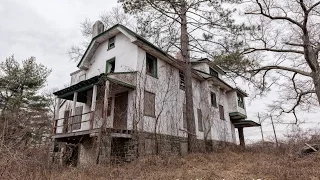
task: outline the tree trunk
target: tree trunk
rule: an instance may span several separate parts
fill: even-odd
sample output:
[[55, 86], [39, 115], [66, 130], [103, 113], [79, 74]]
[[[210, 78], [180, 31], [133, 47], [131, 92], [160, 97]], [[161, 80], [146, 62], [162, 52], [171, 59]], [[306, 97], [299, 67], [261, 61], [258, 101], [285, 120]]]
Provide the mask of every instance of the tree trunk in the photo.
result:
[[189, 45], [189, 39], [187, 29], [186, 5], [184, 1], [181, 7], [181, 16], [180, 14], [181, 22], [181, 53], [183, 57], [183, 59], [185, 63], [185, 73], [184, 71], [185, 83], [186, 109], [187, 128], [188, 134], [188, 151], [193, 153], [196, 149], [195, 123], [194, 119], [193, 98], [192, 77], [190, 58]]
[[320, 105], [320, 72], [315, 72], [313, 76], [313, 79], [315, 88], [315, 92], [317, 96], [319, 105]]

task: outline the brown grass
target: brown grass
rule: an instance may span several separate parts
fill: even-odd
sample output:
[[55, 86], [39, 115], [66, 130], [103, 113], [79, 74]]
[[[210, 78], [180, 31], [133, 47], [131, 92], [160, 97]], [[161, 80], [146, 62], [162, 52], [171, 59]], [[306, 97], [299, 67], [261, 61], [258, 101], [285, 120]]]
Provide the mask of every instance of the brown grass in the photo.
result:
[[87, 167], [80, 167], [76, 168], [70, 167], [59, 167], [53, 166], [49, 167], [46, 159], [47, 155], [47, 150], [43, 148], [37, 148], [25, 150], [24, 153], [10, 152], [2, 150], [0, 157], [0, 179], [66, 179], [70, 180], [87, 179], [179, 179], [224, 179], [228, 180], [237, 179], [277, 179], [281, 180], [308, 179], [318, 179], [320, 176], [320, 153], [307, 156], [303, 158], [299, 158], [297, 154], [288, 152], [286, 148], [270, 148], [252, 147], [245, 150], [233, 149], [225, 150], [221, 152], [202, 154], [192, 154], [181, 157], [177, 156], [165, 157], [155, 156], [143, 158], [131, 163], [119, 165], [94, 165]]

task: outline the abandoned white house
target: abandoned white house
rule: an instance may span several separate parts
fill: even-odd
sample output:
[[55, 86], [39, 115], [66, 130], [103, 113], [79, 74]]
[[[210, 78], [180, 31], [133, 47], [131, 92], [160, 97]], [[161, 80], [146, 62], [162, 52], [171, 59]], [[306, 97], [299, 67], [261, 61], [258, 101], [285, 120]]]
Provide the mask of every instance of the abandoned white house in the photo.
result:
[[[128, 162], [138, 156], [159, 153], [173, 153], [182, 154], [187, 152], [187, 137], [185, 117], [185, 100], [183, 62], [167, 54], [127, 28], [121, 25], [116, 25], [105, 31], [102, 23], [98, 21], [93, 25], [93, 38], [78, 65], [79, 70], [71, 74], [71, 85], [54, 93], [57, 98], [53, 131], [53, 158], [60, 158], [69, 152], [69, 159], [67, 163], [75, 163], [80, 164], [109, 162], [114, 158], [122, 158]], [[260, 125], [252, 121], [246, 120], [245, 98], [247, 94], [239, 89], [231, 86], [221, 79], [225, 75], [222, 69], [211, 64], [208, 59], [192, 60], [192, 77], [194, 109], [196, 125], [196, 135], [199, 142], [199, 151], [212, 150], [218, 147], [222, 143], [236, 143], [235, 127], [238, 129], [241, 145], [244, 145], [243, 128]]]

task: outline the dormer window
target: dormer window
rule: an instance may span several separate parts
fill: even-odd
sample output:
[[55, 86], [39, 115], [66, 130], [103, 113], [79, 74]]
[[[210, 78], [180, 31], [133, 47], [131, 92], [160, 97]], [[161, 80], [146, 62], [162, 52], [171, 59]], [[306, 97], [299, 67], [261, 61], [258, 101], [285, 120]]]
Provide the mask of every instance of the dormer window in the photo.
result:
[[238, 106], [244, 109], [245, 108], [244, 104], [244, 100], [243, 96], [242, 96], [238, 94], [237, 93], [238, 101]]
[[115, 37], [113, 37], [109, 39], [108, 44], [108, 50], [109, 50], [115, 47]]
[[151, 76], [156, 77], [157, 77], [157, 58], [153, 56], [148, 53], [146, 55], [146, 73]]
[[210, 68], [210, 75], [215, 76], [213, 77], [218, 77], [218, 73], [212, 68]]

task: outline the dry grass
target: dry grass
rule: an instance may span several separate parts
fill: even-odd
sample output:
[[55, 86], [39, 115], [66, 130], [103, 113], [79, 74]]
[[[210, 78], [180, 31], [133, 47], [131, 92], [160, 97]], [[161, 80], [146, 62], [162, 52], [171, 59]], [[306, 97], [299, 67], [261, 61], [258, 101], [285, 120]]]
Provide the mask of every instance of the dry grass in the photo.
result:
[[87, 167], [80, 167], [76, 168], [68, 167], [64, 168], [60, 167], [48, 167], [46, 160], [46, 149], [32, 149], [19, 154], [15, 153], [2, 151], [0, 157], [0, 179], [66, 179], [70, 180], [75, 179], [167, 179], [224, 179], [228, 180], [237, 179], [277, 179], [284, 180], [288, 179], [292, 180], [297, 179], [317, 179], [320, 175], [320, 153], [307, 156], [303, 158], [299, 158], [295, 153], [290, 153], [285, 149], [262, 148], [255, 147], [244, 150], [226, 150], [222, 152], [203, 154], [193, 154], [182, 157], [160, 157], [156, 156], [143, 158], [131, 163], [119, 165], [94, 165]]

